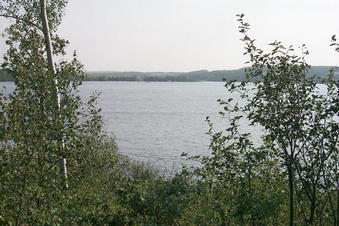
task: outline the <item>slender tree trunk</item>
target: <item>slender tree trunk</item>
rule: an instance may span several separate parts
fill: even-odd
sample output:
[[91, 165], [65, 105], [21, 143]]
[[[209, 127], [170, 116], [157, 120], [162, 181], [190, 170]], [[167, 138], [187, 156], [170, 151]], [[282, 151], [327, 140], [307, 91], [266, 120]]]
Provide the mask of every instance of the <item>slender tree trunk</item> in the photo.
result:
[[[53, 55], [53, 51], [50, 33], [48, 22], [46, 7], [46, 0], [40, 0], [42, 26], [42, 28], [44, 36], [47, 54], [48, 65], [49, 69], [53, 75], [54, 76], [53, 81], [55, 86], [56, 96], [56, 100], [58, 108], [59, 110], [60, 108], [60, 95], [58, 87], [58, 82], [56, 78], [56, 69], [54, 63]], [[67, 174], [67, 169], [66, 158], [62, 157], [60, 160], [60, 166], [63, 173], [64, 181], [64, 185], [67, 189], [68, 187]], [[62, 148], [64, 148], [64, 143], [63, 136], [61, 136], [62, 142]]]
[[310, 214], [309, 225], [313, 225], [314, 221], [313, 223], [314, 219], [315, 211], [315, 201], [316, 203], [315, 198], [316, 198], [314, 195], [313, 200], [311, 200], [311, 208], [310, 212], [311, 212]]
[[294, 187], [293, 172], [292, 167], [290, 162], [288, 168], [288, 172], [289, 190], [289, 203], [290, 221], [290, 226], [293, 226], [294, 224]]

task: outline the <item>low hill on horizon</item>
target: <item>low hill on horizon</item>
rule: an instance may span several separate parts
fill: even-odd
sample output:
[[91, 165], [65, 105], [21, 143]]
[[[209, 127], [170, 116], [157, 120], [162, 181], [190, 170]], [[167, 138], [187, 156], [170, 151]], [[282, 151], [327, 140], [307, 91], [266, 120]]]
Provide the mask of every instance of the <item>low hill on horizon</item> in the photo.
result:
[[[225, 77], [227, 80], [231, 80], [242, 81], [245, 79], [245, 68], [239, 68], [241, 69], [229, 70], [215, 70], [211, 71], [207, 70], [202, 70], [187, 72], [149, 72], [127, 71], [122, 72], [118, 71], [94, 71], [86, 73], [87, 77], [87, 81], [144, 81], [149, 82], [153, 81], [172, 82], [188, 82], [211, 81], [223, 81]], [[312, 66], [309, 72], [310, 76], [316, 75], [322, 78], [326, 76], [333, 67], [329, 66]], [[14, 81], [14, 80], [10, 73], [0, 69], [0, 81]], [[334, 66], [336, 75], [336, 80], [339, 80], [339, 69]]]
[[[239, 68], [241, 69], [229, 70], [216, 70], [210, 71], [206, 70], [202, 70], [187, 72], [137, 72], [133, 71], [127, 72], [112, 71], [96, 72], [88, 72], [87, 75], [88, 81], [169, 81], [174, 82], [178, 81], [183, 82], [213, 81], [222, 81], [226, 78], [227, 80], [231, 80], [242, 81], [245, 79], [245, 68]], [[309, 72], [309, 76], [317, 75], [317, 76], [322, 78], [326, 76], [329, 72], [332, 66], [312, 66]], [[336, 67], [335, 70], [336, 74], [339, 75], [339, 71]]]

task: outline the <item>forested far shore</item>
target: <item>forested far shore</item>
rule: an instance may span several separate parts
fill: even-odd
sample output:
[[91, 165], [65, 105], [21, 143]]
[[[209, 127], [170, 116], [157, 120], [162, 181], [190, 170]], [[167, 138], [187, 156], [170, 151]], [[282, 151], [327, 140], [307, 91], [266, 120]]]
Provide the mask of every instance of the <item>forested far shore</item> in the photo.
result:
[[[230, 80], [241, 81], [245, 81], [245, 67], [240, 69], [232, 70], [216, 70], [210, 71], [206, 70], [202, 70], [187, 72], [142, 72], [130, 71], [126, 72], [114, 71], [94, 71], [86, 73], [87, 81], [143, 81], [150, 82], [154, 81], [165, 82], [188, 82], [211, 81], [224, 81], [224, 79]], [[338, 80], [339, 70], [337, 67], [327, 66], [312, 66], [308, 73], [309, 76], [317, 76], [316, 80], [319, 82], [323, 78], [327, 76], [332, 68], [334, 69], [336, 76], [335, 80]], [[8, 72], [0, 69], [0, 81], [14, 81], [13, 76]]]
[[[144, 81], [149, 82], [153, 81], [172, 82], [188, 82], [211, 81], [224, 81], [226, 78], [227, 80], [244, 81], [246, 77], [245, 67], [240, 69], [230, 70], [216, 70], [210, 71], [206, 70], [202, 70], [187, 72], [126, 72], [109, 71], [99, 72], [87, 72], [87, 80], [90, 81]], [[331, 69], [334, 68], [335, 72], [339, 75], [339, 71], [337, 68], [330, 66], [312, 66], [307, 75], [311, 76], [315, 75], [320, 78], [316, 79], [316, 80], [320, 81], [321, 79], [326, 77]]]

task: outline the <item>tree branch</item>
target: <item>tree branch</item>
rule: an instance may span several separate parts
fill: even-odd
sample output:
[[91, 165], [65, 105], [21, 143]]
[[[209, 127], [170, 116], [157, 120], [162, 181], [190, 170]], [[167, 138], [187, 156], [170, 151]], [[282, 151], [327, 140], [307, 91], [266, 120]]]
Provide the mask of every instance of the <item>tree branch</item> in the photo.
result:
[[13, 15], [4, 14], [0, 14], [0, 17], [2, 17], [14, 19], [18, 20], [30, 25], [35, 27], [39, 29], [41, 31], [43, 31], [43, 29], [38, 25], [34, 23], [21, 18]]

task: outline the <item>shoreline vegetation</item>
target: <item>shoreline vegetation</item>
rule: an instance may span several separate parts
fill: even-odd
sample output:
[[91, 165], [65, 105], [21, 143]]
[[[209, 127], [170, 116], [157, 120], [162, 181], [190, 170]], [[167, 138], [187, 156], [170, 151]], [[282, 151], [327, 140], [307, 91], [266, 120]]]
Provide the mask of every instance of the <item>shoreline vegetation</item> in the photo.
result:
[[[221, 82], [225, 80], [234, 80], [240, 82], [244, 81], [246, 78], [246, 68], [239, 68], [241, 69], [229, 70], [216, 70], [210, 71], [206, 70], [202, 70], [187, 72], [149, 72], [127, 71], [91, 71], [86, 73], [86, 81], [132, 81], [155, 82], [201, 82], [206, 81]], [[339, 75], [339, 69], [335, 67], [329, 66], [312, 66], [308, 73], [309, 76], [317, 75], [316, 81], [319, 82], [328, 75], [331, 68], [334, 68], [335, 74]], [[0, 70], [0, 81], [14, 81], [14, 79], [10, 72]]]

